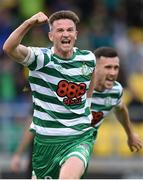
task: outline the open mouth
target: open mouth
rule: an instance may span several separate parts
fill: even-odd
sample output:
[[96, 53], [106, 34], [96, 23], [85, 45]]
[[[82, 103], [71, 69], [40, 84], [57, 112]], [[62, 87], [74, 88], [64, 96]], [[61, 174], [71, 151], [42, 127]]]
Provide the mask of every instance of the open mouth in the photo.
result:
[[106, 81], [110, 83], [113, 83], [115, 81], [113, 80], [107, 79]]
[[113, 82], [115, 81], [115, 77], [106, 77], [107, 82], [108, 81]]
[[60, 42], [63, 44], [67, 44], [65, 45], [70, 44], [71, 41], [66, 39], [65, 39]]
[[111, 82], [115, 81], [112, 79], [107, 79], [107, 81]]

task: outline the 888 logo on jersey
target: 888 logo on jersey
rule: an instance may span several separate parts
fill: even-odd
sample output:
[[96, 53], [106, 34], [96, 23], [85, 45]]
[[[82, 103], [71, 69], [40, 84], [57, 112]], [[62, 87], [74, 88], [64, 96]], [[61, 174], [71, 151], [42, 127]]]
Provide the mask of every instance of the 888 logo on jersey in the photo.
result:
[[86, 84], [84, 83], [76, 84], [78, 83], [69, 82], [65, 80], [61, 80], [58, 84], [56, 92], [58, 96], [62, 97], [66, 97], [63, 100], [64, 104], [69, 105], [73, 105], [82, 103], [81, 102], [81, 97], [85, 94], [86, 90]]

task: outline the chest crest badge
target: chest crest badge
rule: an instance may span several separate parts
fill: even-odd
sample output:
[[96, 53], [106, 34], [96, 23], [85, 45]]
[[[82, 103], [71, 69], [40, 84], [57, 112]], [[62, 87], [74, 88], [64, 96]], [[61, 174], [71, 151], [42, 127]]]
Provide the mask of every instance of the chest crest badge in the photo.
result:
[[92, 69], [85, 64], [83, 64], [82, 67], [81, 72], [82, 70], [82, 74], [86, 76], [90, 74], [92, 71]]
[[112, 98], [111, 97], [107, 97], [106, 99], [105, 97], [104, 103], [106, 107], [108, 107], [112, 105]]

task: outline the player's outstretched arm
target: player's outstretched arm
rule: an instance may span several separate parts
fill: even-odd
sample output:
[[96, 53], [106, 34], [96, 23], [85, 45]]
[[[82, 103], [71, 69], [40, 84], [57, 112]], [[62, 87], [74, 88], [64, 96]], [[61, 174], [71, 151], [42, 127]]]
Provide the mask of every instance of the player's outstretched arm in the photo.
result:
[[28, 54], [28, 48], [25, 46], [21, 44], [21, 42], [23, 38], [30, 29], [34, 26], [40, 24], [46, 23], [48, 21], [48, 17], [42, 12], [40, 12], [36, 14], [22, 23], [16, 30], [11, 33], [11, 34], [5, 42], [3, 48], [4, 52], [13, 59], [18, 62], [22, 62]]
[[136, 133], [134, 133], [131, 122], [129, 118], [129, 115], [128, 110], [125, 104], [122, 103], [122, 104], [114, 109], [114, 112], [117, 118], [123, 127], [127, 135], [128, 139], [128, 141], [127, 142], [129, 147], [131, 151], [138, 151], [142, 148], [143, 144], [142, 140], [139, 137]]

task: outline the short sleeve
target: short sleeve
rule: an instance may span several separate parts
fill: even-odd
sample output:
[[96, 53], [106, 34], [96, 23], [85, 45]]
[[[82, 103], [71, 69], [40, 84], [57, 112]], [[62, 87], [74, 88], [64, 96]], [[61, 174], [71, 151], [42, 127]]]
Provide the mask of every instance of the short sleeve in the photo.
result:
[[33, 47], [28, 47], [28, 54], [26, 58], [24, 60], [22, 64], [25, 66], [27, 66], [30, 70], [34, 71], [32, 70], [38, 70], [45, 66], [45, 64], [49, 63], [50, 59], [50, 50], [48, 48], [44, 48], [47, 49], [43, 51], [43, 48]]

